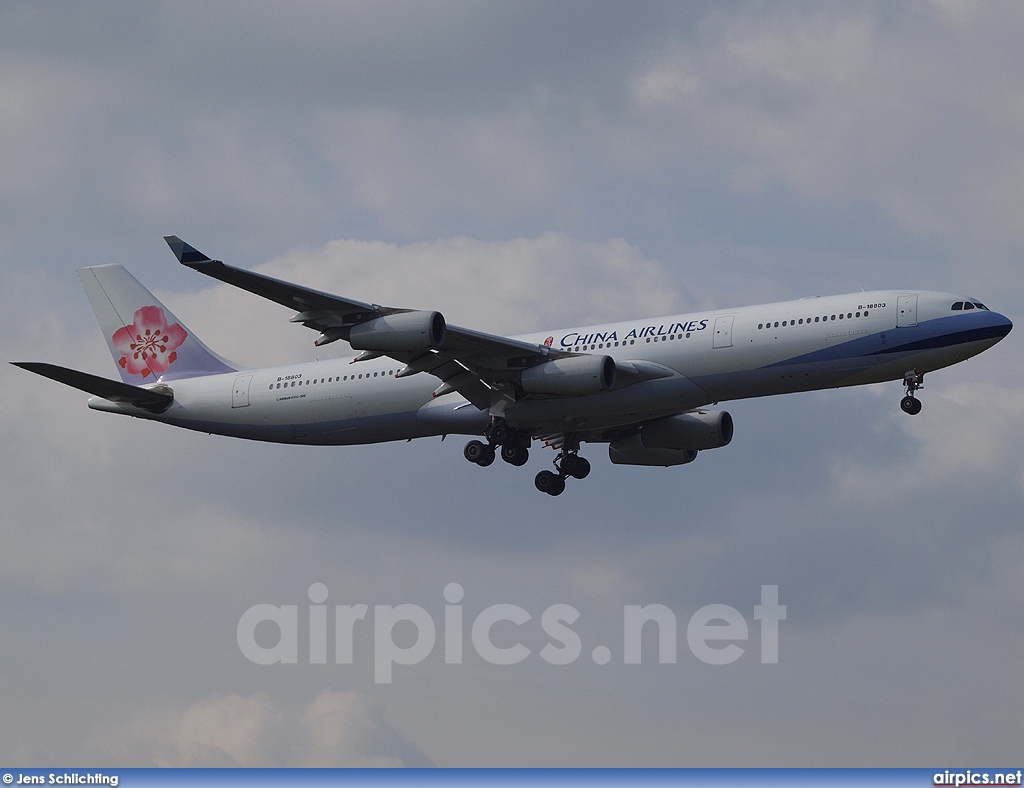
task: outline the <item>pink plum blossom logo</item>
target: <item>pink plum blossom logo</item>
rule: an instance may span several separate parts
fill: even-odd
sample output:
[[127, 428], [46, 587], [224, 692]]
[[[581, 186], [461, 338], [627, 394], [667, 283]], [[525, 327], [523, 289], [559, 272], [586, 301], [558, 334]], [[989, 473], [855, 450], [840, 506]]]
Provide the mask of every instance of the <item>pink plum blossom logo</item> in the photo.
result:
[[188, 335], [179, 323], [168, 326], [164, 310], [156, 306], [145, 306], [135, 312], [133, 324], [117, 330], [112, 337], [113, 346], [123, 355], [117, 363], [129, 373], [146, 378], [151, 372], [158, 375], [166, 371], [177, 359], [176, 349], [182, 345]]
[[550, 336], [545, 339], [543, 344], [547, 347], [551, 347], [554, 341], [554, 336]]

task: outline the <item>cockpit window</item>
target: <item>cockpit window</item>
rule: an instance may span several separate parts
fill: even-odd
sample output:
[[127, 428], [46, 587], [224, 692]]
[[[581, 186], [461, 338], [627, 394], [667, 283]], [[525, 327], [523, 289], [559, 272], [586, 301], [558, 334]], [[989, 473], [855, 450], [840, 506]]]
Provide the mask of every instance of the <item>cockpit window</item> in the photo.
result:
[[971, 302], [964, 302], [964, 310], [973, 310], [975, 307], [973, 303]]
[[987, 311], [991, 311], [985, 305], [979, 302], [973, 302], [974, 306], [978, 308]]
[[951, 308], [954, 311], [958, 311], [963, 310], [964, 306], [964, 302], [958, 301], [953, 304]]

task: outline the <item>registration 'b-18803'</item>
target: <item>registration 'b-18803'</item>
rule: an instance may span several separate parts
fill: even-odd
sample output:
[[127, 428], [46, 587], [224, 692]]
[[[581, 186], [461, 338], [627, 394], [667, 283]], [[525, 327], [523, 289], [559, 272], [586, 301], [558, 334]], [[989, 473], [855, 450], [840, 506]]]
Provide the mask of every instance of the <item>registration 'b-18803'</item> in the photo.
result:
[[15, 362], [18, 366], [93, 394], [88, 406], [204, 432], [278, 443], [352, 445], [456, 434], [474, 436], [464, 447], [465, 458], [480, 466], [490, 466], [497, 456], [516, 467], [525, 464], [536, 439], [555, 448], [554, 469], [537, 473], [535, 487], [553, 496], [563, 492], [568, 478], [584, 479], [591, 463], [580, 454], [581, 444], [606, 444], [612, 464], [671, 466], [692, 462], [700, 451], [727, 446], [734, 433], [730, 413], [709, 406], [731, 400], [900, 380], [906, 390], [899, 407], [912, 416], [922, 409], [917, 393], [926, 373], [961, 362], [993, 346], [1010, 332], [1013, 323], [972, 296], [914, 290], [864, 292], [504, 337], [448, 324], [440, 312], [379, 306], [293, 284], [213, 260], [173, 235], [165, 239], [182, 265], [280, 304], [297, 313], [290, 319], [318, 332], [317, 346], [345, 340], [357, 356], [255, 370], [238, 365], [210, 350], [120, 264], [81, 268], [79, 273], [120, 373], [121, 382], [45, 363]]

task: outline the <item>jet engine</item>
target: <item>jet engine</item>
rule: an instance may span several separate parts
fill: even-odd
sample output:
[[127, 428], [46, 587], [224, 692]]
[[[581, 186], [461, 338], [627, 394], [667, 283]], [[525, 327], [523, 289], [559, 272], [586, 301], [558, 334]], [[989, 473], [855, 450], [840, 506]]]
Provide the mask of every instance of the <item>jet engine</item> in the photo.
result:
[[446, 323], [444, 318], [438, 311], [412, 311], [383, 316], [351, 327], [348, 343], [357, 350], [380, 351], [384, 352], [423, 351], [440, 348], [444, 343], [446, 331]]
[[557, 395], [589, 395], [607, 391], [615, 386], [615, 363], [610, 356], [581, 355], [573, 357], [552, 360], [524, 370], [521, 377], [521, 384], [524, 391], [531, 393]]
[[731, 442], [734, 429], [732, 417], [727, 411], [699, 411], [662, 418], [644, 425], [639, 433], [644, 447], [655, 449], [692, 449], [703, 450], [723, 447]]
[[727, 411], [698, 411], [664, 418], [646, 424], [636, 433], [612, 442], [609, 446], [609, 457], [614, 464], [658, 466], [669, 466], [685, 464], [694, 461], [699, 450], [717, 448], [727, 445], [733, 437], [733, 420]]
[[611, 462], [615, 464], [649, 466], [661, 466], [665, 467], [686, 464], [696, 459], [698, 451], [694, 449], [651, 448], [644, 445], [640, 433], [636, 433], [627, 437], [609, 443], [609, 455]]

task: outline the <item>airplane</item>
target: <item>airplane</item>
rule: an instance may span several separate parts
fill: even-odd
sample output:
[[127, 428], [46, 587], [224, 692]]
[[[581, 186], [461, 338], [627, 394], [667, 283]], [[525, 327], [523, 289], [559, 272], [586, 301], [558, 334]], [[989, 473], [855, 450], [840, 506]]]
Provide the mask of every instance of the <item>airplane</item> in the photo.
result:
[[555, 448], [554, 469], [536, 474], [535, 488], [554, 497], [564, 492], [567, 478], [583, 479], [591, 472], [590, 462], [579, 454], [582, 443], [606, 443], [612, 464], [673, 467], [694, 461], [699, 452], [729, 445], [735, 428], [729, 412], [709, 407], [732, 400], [901, 380], [905, 390], [900, 409], [913, 416], [922, 410], [917, 395], [926, 373], [959, 363], [992, 347], [1012, 330], [1012, 322], [971, 296], [914, 290], [864, 292], [540, 332], [516, 337], [499, 336], [448, 324], [441, 313], [370, 304], [293, 284], [214, 260], [173, 235], [164, 238], [182, 265], [297, 311], [290, 321], [318, 331], [317, 347], [345, 339], [357, 356], [259, 369], [243, 367], [214, 353], [120, 264], [80, 268], [78, 272], [121, 376], [121, 382], [46, 363], [12, 362], [17, 366], [89, 393], [88, 407], [209, 433], [288, 444], [355, 445], [454, 434], [474, 437], [464, 446], [464, 458], [485, 468], [499, 456], [514, 467], [526, 464], [534, 439]]

